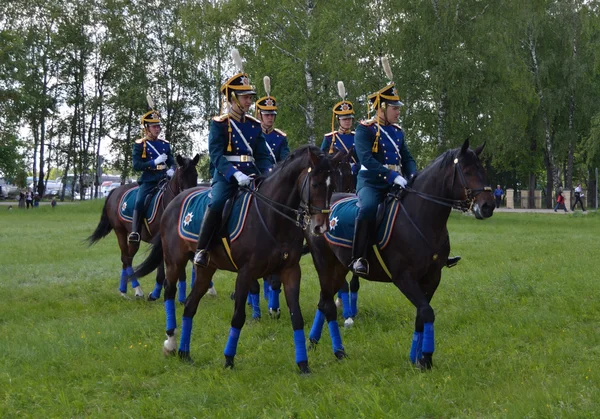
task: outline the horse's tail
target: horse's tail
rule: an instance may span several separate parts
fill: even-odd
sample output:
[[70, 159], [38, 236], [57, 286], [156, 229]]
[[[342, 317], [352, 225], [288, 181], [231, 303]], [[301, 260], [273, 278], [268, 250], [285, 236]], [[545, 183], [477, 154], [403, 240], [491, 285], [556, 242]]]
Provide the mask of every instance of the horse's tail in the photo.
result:
[[161, 238], [159, 233], [152, 240], [152, 246], [149, 254], [143, 262], [135, 268], [134, 276], [138, 278], [144, 277], [152, 272], [157, 269], [159, 265], [163, 262], [163, 247]]
[[109, 193], [107, 198], [103, 207], [101, 216], [100, 221], [92, 235], [91, 235], [84, 241], [88, 243], [88, 246], [91, 246], [101, 239], [107, 236], [113, 229], [108, 216], [107, 209], [107, 204], [114, 190]]

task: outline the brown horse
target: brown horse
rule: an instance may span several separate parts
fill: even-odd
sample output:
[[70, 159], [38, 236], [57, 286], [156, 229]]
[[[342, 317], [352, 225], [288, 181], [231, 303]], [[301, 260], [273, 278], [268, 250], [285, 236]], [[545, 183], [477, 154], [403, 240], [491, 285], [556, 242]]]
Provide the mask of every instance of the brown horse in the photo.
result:
[[[244, 229], [230, 245], [215, 239], [210, 247], [210, 265], [205, 268], [196, 268], [196, 280], [192, 290], [185, 303], [179, 349], [180, 358], [190, 361], [190, 339], [193, 318], [201, 299], [208, 290], [210, 281], [217, 269], [237, 272], [235, 291], [235, 307], [228, 341], [225, 350], [226, 367], [233, 367], [240, 332], [245, 322], [245, 304], [250, 287], [259, 278], [275, 273], [280, 277], [292, 321], [297, 364], [302, 372], [309, 372], [304, 331], [304, 322], [299, 303], [300, 281], [301, 275], [299, 262], [304, 238], [303, 229], [310, 228], [311, 234], [322, 235], [328, 228], [328, 210], [331, 193], [331, 163], [321, 150], [313, 146], [303, 146], [293, 152], [267, 177], [257, 179], [257, 187], [249, 190], [253, 197], [245, 219]], [[182, 209], [187, 197], [203, 189], [196, 188], [179, 195], [167, 208], [161, 222], [160, 240], [154, 240], [151, 252], [145, 261], [136, 269], [135, 274], [141, 277], [155, 269], [164, 259], [166, 266], [165, 304], [167, 324], [166, 329], [167, 337], [163, 349], [166, 354], [175, 353], [177, 345], [174, 333], [176, 327], [174, 297], [177, 278], [196, 249], [196, 241], [180, 238], [179, 228], [183, 215], [186, 222], [189, 217], [199, 218], [198, 214], [182, 214]]]
[[[139, 243], [128, 244], [127, 237], [131, 230], [131, 222], [120, 217], [119, 212], [121, 200], [125, 193], [138, 186], [134, 184], [120, 186], [109, 193], [103, 208], [100, 221], [92, 235], [86, 239], [90, 246], [106, 236], [113, 230], [117, 237], [121, 253], [122, 268], [120, 284], [121, 295], [126, 296], [128, 278], [133, 272], [132, 261], [139, 248]], [[176, 196], [184, 190], [196, 186], [198, 178], [196, 168], [200, 156], [196, 155], [193, 159], [185, 158], [178, 155], [176, 161], [178, 166], [172, 178], [161, 183], [163, 192], [155, 215], [150, 223], [145, 222], [141, 235], [141, 239], [146, 242], [150, 242], [154, 235], [158, 232], [161, 218], [165, 208]], [[165, 277], [163, 265], [157, 266], [156, 285], [154, 291], [147, 297], [151, 301], [159, 297]], [[135, 296], [141, 298], [144, 294], [139, 283], [135, 278], [131, 278], [132, 286], [135, 292]], [[185, 270], [182, 277], [185, 282]], [[185, 293], [185, 287], [180, 294]], [[181, 303], [185, 299], [183, 294]]]
[[[434, 349], [434, 313], [430, 302], [440, 282], [442, 269], [446, 264], [450, 248], [447, 223], [452, 208], [473, 212], [479, 220], [492, 216], [494, 207], [492, 189], [485, 184], [486, 173], [478, 158], [484, 146], [471, 151], [468, 139], [461, 148], [448, 151], [439, 157], [418, 175], [404, 191], [390, 194], [392, 199], [399, 201], [400, 209], [385, 248], [381, 250], [375, 244], [369, 250], [368, 258], [370, 269], [367, 280], [382, 282], [392, 282], [416, 308], [416, 318], [410, 360], [419, 367], [431, 368]], [[334, 244], [322, 237], [311, 236], [307, 238], [321, 285], [321, 297], [309, 338], [313, 346], [319, 342], [325, 320], [328, 322], [335, 355], [339, 358], [345, 355], [336, 319], [336, 309], [333, 297], [342, 286], [351, 260], [351, 248]], [[347, 194], [333, 194], [333, 203], [350, 196]], [[336, 217], [336, 212], [332, 212], [330, 218]], [[354, 219], [347, 218], [353, 225]]]

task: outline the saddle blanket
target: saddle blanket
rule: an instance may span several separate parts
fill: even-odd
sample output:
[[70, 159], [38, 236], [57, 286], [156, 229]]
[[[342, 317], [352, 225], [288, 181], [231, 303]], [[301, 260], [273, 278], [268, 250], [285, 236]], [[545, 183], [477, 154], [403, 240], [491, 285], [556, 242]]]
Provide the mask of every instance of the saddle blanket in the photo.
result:
[[[330, 229], [325, 233], [325, 237], [328, 242], [335, 245], [351, 248], [353, 241], [355, 222], [359, 210], [357, 197], [350, 197], [341, 200], [332, 205], [329, 217]], [[386, 207], [386, 211], [380, 223], [377, 228], [377, 245], [380, 249], [384, 249], [388, 245], [394, 225], [401, 203], [397, 200], [393, 200], [391, 204]]]
[[[179, 234], [181, 238], [190, 241], [197, 241], [202, 221], [207, 207], [210, 202], [210, 194], [211, 190], [197, 191], [189, 195], [181, 204], [179, 220]], [[231, 212], [227, 221], [227, 231], [229, 235], [230, 242], [235, 241], [239, 236], [243, 230], [252, 198], [251, 193], [245, 192], [236, 197]]]
[[[121, 198], [119, 205], [119, 216], [122, 220], [132, 222], [133, 213], [137, 194], [139, 187], [134, 187], [126, 192]], [[151, 224], [154, 220], [158, 211], [157, 210], [162, 200], [165, 191], [160, 191], [158, 194], [154, 194], [146, 210], [145, 217], [148, 224]]]

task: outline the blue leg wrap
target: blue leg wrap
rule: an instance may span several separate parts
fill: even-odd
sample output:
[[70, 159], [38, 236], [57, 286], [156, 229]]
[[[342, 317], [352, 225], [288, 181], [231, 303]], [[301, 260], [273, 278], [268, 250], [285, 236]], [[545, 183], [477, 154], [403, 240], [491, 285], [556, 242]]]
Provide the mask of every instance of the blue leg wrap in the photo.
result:
[[342, 299], [342, 294], [344, 293], [340, 290], [341, 291], [338, 291], [337, 297], [340, 299]]
[[251, 305], [253, 305], [251, 295], [249, 292], [247, 299], [247, 305], [253, 306]]
[[[193, 289], [195, 283], [196, 275], [196, 271], [193, 267], [191, 277], [191, 282], [190, 289]], [[212, 280], [210, 286], [212, 287]]]
[[164, 304], [165, 305], [166, 319], [166, 329], [167, 331], [176, 329], [176, 321], [175, 304], [173, 299], [169, 299], [171, 300], [166, 300]]
[[159, 299], [161, 295], [162, 289], [162, 284], [156, 282], [155, 287], [151, 294], [154, 299]]
[[281, 293], [281, 290], [271, 290], [269, 300], [268, 307], [275, 310], [280, 308], [279, 294]]
[[125, 269], [123, 269], [121, 274], [120, 281], [119, 291], [123, 293], [126, 293], [127, 291], [127, 270]]
[[179, 350], [183, 352], [190, 352], [190, 343], [192, 328], [192, 324], [193, 318], [183, 316], [182, 321], [181, 333]]
[[[133, 277], [132, 281], [131, 279], [131, 284], [132, 288], [135, 288], [139, 286], [140, 285], [137, 279], [138, 278]], [[131, 266], [129, 267], [128, 267], [126, 271], [128, 276], [133, 276], [134, 272], [134, 270]]]
[[325, 320], [325, 316], [323, 312], [318, 309], [317, 310], [309, 335], [309, 339], [313, 342], [317, 342], [320, 340]]
[[350, 303], [351, 313], [351, 317], [356, 317], [358, 309], [357, 310], [357, 305], [358, 293], [356, 292], [351, 292], [350, 295]]
[[433, 323], [425, 323], [424, 326], [423, 338], [423, 342], [422, 349], [424, 353], [434, 353], [434, 327]]
[[214, 287], [214, 284], [212, 280], [211, 280], [209, 285], [209, 289], [210, 288]]
[[230, 330], [229, 337], [225, 348], [224, 355], [226, 356], [230, 356], [232, 357], [236, 355], [237, 347], [240, 334], [241, 330], [233, 327], [231, 327]]
[[260, 300], [260, 295], [261, 294], [258, 293], [254, 294], [249, 294], [252, 306], [252, 319], [256, 319], [261, 317]]
[[268, 302], [270, 299], [270, 294], [271, 290], [270, 285], [267, 280], [264, 280], [264, 299]]
[[296, 364], [304, 361], [308, 361], [306, 345], [306, 341], [304, 332], [303, 328], [298, 330], [294, 330], [294, 340], [296, 355]]
[[338, 351], [342, 351], [344, 350], [337, 320], [335, 320], [328, 322], [328, 324], [331, 338], [332, 340], [332, 346], [334, 353]]
[[184, 302], [185, 304], [186, 296], [186, 281], [179, 281], [178, 284], [178, 301], [183, 304]]
[[417, 332], [415, 331], [413, 335], [412, 344], [409, 356], [411, 361], [414, 365], [422, 356], [423, 333], [424, 332]]
[[350, 304], [349, 293], [347, 292], [341, 292], [341, 297], [343, 305], [343, 317], [346, 319], [352, 317], [352, 313]]

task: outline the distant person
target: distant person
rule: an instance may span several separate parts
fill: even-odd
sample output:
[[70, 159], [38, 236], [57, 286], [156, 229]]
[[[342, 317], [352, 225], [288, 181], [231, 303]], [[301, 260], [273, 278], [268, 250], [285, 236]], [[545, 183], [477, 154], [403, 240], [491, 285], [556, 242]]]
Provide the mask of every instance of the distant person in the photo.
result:
[[582, 211], [586, 211], [584, 207], [583, 201], [582, 199], [584, 196], [584, 194], [581, 187], [581, 183], [579, 183], [575, 189], [574, 192], [575, 198], [575, 202], [572, 206], [571, 212], [572, 210], [573, 212], [578, 203], [580, 204]]
[[566, 209], [564, 196], [561, 187], [557, 192], [556, 200], [556, 204], [554, 208], [554, 212], [557, 212], [557, 210], [562, 208], [565, 212], [569, 211]]
[[19, 200], [18, 207], [21, 209], [25, 208], [25, 194], [24, 190], [21, 190], [19, 194]]
[[56, 207], [57, 203], [56, 199], [54, 196], [51, 201], [51, 206], [53, 210]]
[[30, 207], [30, 205], [33, 209], [33, 194], [31, 190], [32, 189], [27, 189], [25, 196], [26, 206], [28, 210]]
[[500, 208], [504, 196], [504, 192], [500, 185], [498, 183], [497, 187], [494, 192], [495, 202], [496, 208]]
[[36, 193], [33, 198], [33, 207], [39, 207], [39, 203], [41, 199], [39, 194]]

